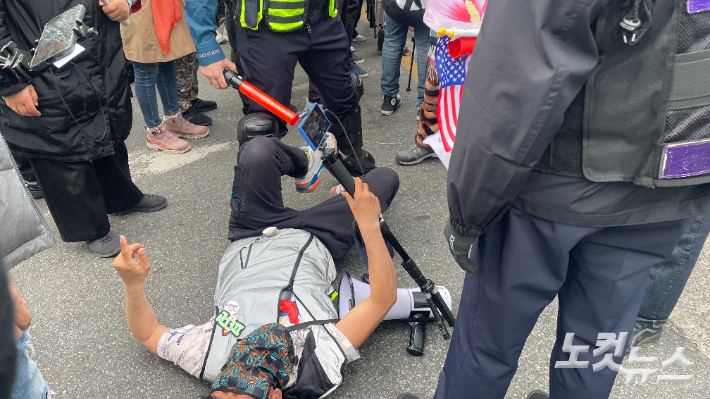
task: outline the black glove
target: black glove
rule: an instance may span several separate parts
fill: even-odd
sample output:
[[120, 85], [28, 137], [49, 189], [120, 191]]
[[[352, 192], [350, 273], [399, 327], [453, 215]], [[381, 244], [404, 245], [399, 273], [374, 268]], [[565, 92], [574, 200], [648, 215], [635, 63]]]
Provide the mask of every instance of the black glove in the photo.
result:
[[448, 222], [445, 227], [444, 234], [448, 244], [449, 249], [455, 260], [462, 269], [470, 273], [475, 273], [479, 270], [477, 266], [470, 258], [471, 247], [478, 237], [478, 235], [472, 237], [460, 235]]

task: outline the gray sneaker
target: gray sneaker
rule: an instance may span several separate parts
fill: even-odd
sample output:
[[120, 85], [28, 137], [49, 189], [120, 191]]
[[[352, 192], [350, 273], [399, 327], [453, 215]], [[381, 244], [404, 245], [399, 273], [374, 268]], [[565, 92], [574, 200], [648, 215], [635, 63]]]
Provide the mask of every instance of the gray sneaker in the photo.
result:
[[644, 322], [637, 321], [632, 332], [628, 347], [626, 352], [630, 352], [631, 347], [636, 347], [657, 342], [660, 338], [664, 329], [664, 323]]
[[433, 149], [425, 149], [416, 145], [408, 150], [399, 152], [395, 158], [398, 163], [402, 165], [414, 165], [420, 163], [428, 158], [437, 158], [437, 156]]
[[137, 212], [144, 213], [148, 213], [158, 211], [166, 207], [167, 203], [167, 199], [161, 196], [152, 194], [144, 194], [143, 199], [136, 204], [129, 208], [125, 210], [118, 212], [112, 213], [112, 215], [119, 216]]
[[92, 253], [97, 255], [102, 258], [108, 258], [116, 256], [121, 251], [120, 244], [120, 240], [118, 236], [111, 231], [110, 230], [108, 234], [100, 238], [93, 240], [86, 241], [88, 248]]

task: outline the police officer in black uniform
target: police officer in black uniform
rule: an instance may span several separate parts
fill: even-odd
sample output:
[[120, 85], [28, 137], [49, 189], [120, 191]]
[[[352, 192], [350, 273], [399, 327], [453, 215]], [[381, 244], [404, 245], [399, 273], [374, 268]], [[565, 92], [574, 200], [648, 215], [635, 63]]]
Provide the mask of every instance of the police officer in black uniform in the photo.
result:
[[[351, 76], [349, 65], [349, 41], [344, 27], [337, 15], [336, 0], [303, 0], [299, 1], [277, 0], [234, 0], [234, 24], [236, 32], [236, 44], [243, 69], [240, 73], [249, 82], [282, 104], [290, 104], [292, 85], [296, 63], [300, 63], [311, 80], [320, 90], [323, 103], [329, 111], [327, 115], [331, 122], [331, 132], [336, 136], [340, 157], [352, 175], [361, 175], [375, 168], [375, 160], [363, 147], [362, 127], [359, 100], [363, 92], [362, 83], [359, 78]], [[197, 50], [197, 56], [203, 73], [215, 88], [227, 88], [222, 72], [225, 67], [236, 70], [235, 64], [227, 60], [215, 39], [216, 22], [215, 15], [219, 0], [186, 2], [185, 12]], [[238, 127], [239, 136], [272, 135], [282, 137], [287, 132], [285, 123], [272, 115], [258, 103], [250, 101], [248, 115], [241, 120]]]
[[[450, 219], [444, 235], [456, 260], [467, 272], [456, 325], [435, 398], [503, 398], [515, 373], [521, 351], [542, 310], [558, 296], [559, 308], [556, 341], [550, 360], [550, 399], [603, 399], [609, 396], [653, 266], [669, 256], [694, 215], [710, 213], [710, 74], [710, 5], [698, 0], [543, 0], [535, 1], [497, 0], [489, 2], [463, 93], [457, 136], [448, 173], [448, 199]], [[547, 393], [534, 392], [529, 399], [547, 399]]]

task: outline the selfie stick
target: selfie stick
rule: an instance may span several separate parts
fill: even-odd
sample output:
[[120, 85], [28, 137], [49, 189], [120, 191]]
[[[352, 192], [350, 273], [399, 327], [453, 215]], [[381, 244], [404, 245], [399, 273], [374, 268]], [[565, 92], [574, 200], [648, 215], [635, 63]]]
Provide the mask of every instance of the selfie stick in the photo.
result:
[[[424, 277], [421, 271], [413, 260], [407, 253], [395, 237], [380, 214], [380, 227], [382, 235], [402, 259], [402, 265], [405, 270], [420, 288], [421, 292], [425, 294], [426, 299], [444, 339], [450, 339], [450, 335], [444, 323], [444, 319], [453, 328], [455, 321], [455, 317], [439, 293], [433, 281]], [[245, 81], [234, 72], [225, 67], [224, 76], [227, 84], [243, 93], [292, 125], [298, 121], [298, 115]], [[321, 148], [321, 157], [324, 166], [338, 181], [350, 195], [354, 196], [355, 190], [354, 179], [344, 166], [333, 148]]]

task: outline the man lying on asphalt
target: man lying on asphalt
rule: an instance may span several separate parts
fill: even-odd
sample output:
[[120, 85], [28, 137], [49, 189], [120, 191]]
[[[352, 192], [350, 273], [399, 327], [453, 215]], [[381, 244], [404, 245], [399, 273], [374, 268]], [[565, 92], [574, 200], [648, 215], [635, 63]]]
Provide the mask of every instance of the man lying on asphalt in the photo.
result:
[[[144, 282], [151, 266], [142, 244], [127, 245], [125, 237], [121, 237], [122, 253], [115, 259], [114, 266], [124, 282], [127, 321], [133, 335], [155, 354], [174, 363], [194, 376], [213, 383], [210, 398], [317, 398], [330, 393], [342, 383], [341, 366], [359, 358], [357, 349], [379, 324], [396, 300], [396, 275], [393, 263], [379, 228], [379, 216], [390, 204], [398, 188], [398, 177], [392, 169], [378, 168], [365, 175], [365, 183], [357, 178], [354, 199], [345, 192], [307, 210], [299, 211], [284, 207], [281, 192], [281, 175], [295, 176], [298, 191], [312, 191], [320, 183], [319, 174], [322, 169], [319, 152], [287, 146], [276, 138], [257, 137], [240, 147], [233, 186], [229, 237], [233, 242], [221, 260], [214, 302], [215, 314], [208, 323], [173, 329], [160, 325], [143, 292]], [[340, 321], [330, 296], [336, 274], [334, 260], [341, 259], [354, 242], [352, 225], [354, 220], [358, 223], [368, 253], [371, 296], [356, 306]], [[334, 147], [335, 141], [329, 133], [328, 144]]]

